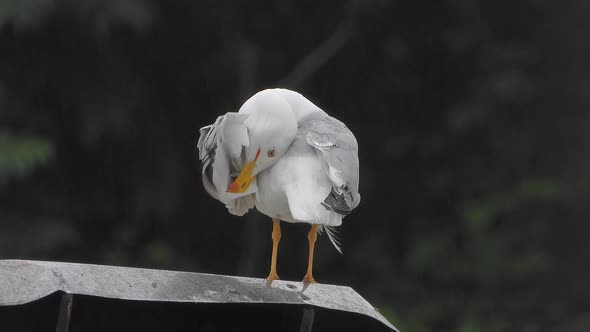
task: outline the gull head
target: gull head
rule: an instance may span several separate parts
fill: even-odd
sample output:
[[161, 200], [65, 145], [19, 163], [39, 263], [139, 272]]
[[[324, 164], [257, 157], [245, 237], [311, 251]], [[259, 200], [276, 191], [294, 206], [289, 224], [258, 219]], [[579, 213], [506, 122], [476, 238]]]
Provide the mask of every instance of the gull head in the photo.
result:
[[238, 176], [229, 186], [228, 193], [241, 193], [246, 191], [251, 183], [259, 173], [273, 166], [286, 153], [294, 139], [297, 131], [297, 122], [294, 114], [289, 104], [273, 90], [264, 90], [249, 98], [240, 109], [239, 114], [246, 114], [247, 118], [244, 123], [248, 132], [249, 144], [243, 149], [244, 164]]

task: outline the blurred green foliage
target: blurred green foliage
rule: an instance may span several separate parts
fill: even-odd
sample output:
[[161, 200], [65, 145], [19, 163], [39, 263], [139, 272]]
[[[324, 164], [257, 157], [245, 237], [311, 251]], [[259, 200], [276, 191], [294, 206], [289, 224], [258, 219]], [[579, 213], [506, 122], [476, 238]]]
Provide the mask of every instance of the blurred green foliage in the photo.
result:
[[0, 26], [11, 26], [20, 32], [32, 29], [43, 29], [42, 25], [55, 14], [67, 14], [72, 15], [82, 20], [89, 20], [93, 24], [95, 32], [100, 35], [108, 34], [113, 26], [124, 25], [139, 30], [143, 29], [151, 23], [154, 12], [151, 1], [145, 0], [127, 0], [123, 1], [113, 0], [82, 0], [78, 1], [56, 0], [0, 0]]
[[[345, 254], [340, 257], [324, 239], [318, 243], [316, 274], [318, 281], [350, 285], [380, 307], [381, 312], [403, 331], [495, 332], [500, 331], [587, 331], [590, 293], [584, 286], [590, 276], [589, 208], [590, 186], [590, 122], [588, 86], [590, 50], [582, 32], [589, 31], [588, 2], [504, 1], [489, 3], [459, 0], [425, 3], [375, 0], [342, 2], [278, 1], [268, 5], [220, 0], [214, 3], [193, 1], [103, 0], [0, 0], [0, 258], [48, 259], [187, 270], [264, 277], [270, 250], [270, 223], [255, 213], [242, 218], [232, 217], [202, 190], [194, 147], [198, 128], [214, 121], [216, 115], [234, 110], [255, 91], [277, 85], [298, 90], [327, 111], [346, 122], [360, 141], [362, 203], [340, 228]], [[305, 227], [285, 224], [279, 259], [279, 274], [286, 279], [300, 279], [305, 263]]]
[[30, 28], [42, 24], [47, 13], [55, 7], [55, 1], [51, 0], [2, 0], [0, 3], [0, 25], [4, 26], [10, 24], [14, 25], [18, 29]]
[[50, 161], [54, 157], [55, 153], [53, 145], [46, 139], [38, 137], [17, 136], [0, 132], [0, 184], [2, 179], [12, 176], [22, 176], [27, 175], [39, 165], [43, 165]]

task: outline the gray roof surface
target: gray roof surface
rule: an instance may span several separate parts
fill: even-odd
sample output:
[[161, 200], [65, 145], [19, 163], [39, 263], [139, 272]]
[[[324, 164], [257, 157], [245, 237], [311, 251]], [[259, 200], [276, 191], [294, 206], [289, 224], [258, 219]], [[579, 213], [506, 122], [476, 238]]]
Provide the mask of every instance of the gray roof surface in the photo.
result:
[[269, 282], [265, 279], [137, 268], [84, 264], [21, 260], [0, 260], [0, 306], [23, 304], [37, 300], [60, 290], [69, 294], [87, 295], [117, 299], [148, 301], [211, 303], [265, 303], [309, 305], [321, 308], [351, 312], [368, 316], [379, 321], [393, 331], [398, 331], [377, 310], [350, 287], [322, 284], [306, 284], [290, 281], [277, 281]]

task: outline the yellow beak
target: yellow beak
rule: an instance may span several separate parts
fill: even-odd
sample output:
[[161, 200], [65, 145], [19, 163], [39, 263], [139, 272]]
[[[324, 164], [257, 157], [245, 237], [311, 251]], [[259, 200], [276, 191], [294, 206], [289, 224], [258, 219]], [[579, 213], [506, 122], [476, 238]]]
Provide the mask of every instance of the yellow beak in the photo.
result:
[[253, 161], [244, 165], [238, 177], [232, 182], [227, 191], [229, 193], [242, 193], [246, 191], [251, 183], [255, 177], [252, 176], [252, 172], [255, 168], [256, 162], [260, 154], [260, 150], [259, 148]]

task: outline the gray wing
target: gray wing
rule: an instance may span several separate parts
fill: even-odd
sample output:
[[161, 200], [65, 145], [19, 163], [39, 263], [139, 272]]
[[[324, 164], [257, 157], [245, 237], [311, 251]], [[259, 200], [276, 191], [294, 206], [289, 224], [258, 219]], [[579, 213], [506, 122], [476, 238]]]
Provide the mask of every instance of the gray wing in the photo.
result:
[[239, 194], [227, 193], [227, 189], [231, 183], [233, 176], [237, 175], [244, 163], [244, 147], [249, 145], [249, 139], [247, 129], [244, 124], [246, 115], [231, 112], [217, 118], [215, 123], [200, 129], [200, 136], [197, 143], [197, 147], [199, 151], [199, 159], [202, 164], [202, 177], [204, 188], [211, 196], [225, 204], [231, 214], [242, 215], [255, 205], [255, 197], [253, 193], [258, 188], [253, 182], [247, 192]]
[[358, 193], [359, 175], [358, 144], [352, 132], [341, 122], [329, 116], [321, 114], [313, 117], [302, 123], [308, 131], [306, 135], [306, 140], [309, 145], [315, 148], [318, 155], [324, 162], [324, 169], [333, 184], [332, 191], [326, 198], [322, 204], [327, 209], [345, 215], [350, 213], [360, 202], [360, 194]]

